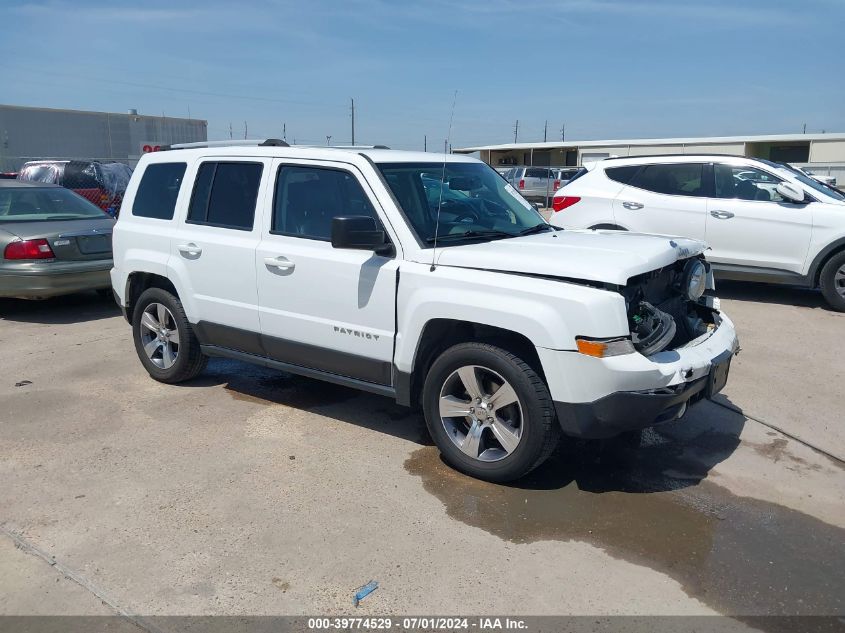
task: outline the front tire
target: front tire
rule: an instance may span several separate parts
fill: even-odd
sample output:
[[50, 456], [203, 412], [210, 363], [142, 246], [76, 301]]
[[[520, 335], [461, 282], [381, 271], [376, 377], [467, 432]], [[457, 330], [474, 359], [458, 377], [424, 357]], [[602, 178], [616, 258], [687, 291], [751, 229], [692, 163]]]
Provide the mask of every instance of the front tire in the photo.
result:
[[820, 285], [822, 294], [830, 307], [837, 311], [845, 312], [845, 250], [833, 256], [825, 265], [822, 270], [820, 276]]
[[506, 482], [520, 478], [544, 462], [557, 445], [560, 433], [552, 400], [545, 383], [530, 366], [518, 357], [491, 344], [465, 343], [451, 347], [437, 358], [428, 372], [423, 390], [423, 404], [427, 426], [445, 461], [458, 470], [474, 477], [495, 482]]
[[134, 308], [132, 322], [135, 347], [139, 358], [151, 377], [158, 381], [170, 384], [177, 383], [192, 379], [204, 369], [207, 359], [202, 353], [198, 342], [179, 299], [165, 290], [158, 288], [149, 288], [141, 294]]

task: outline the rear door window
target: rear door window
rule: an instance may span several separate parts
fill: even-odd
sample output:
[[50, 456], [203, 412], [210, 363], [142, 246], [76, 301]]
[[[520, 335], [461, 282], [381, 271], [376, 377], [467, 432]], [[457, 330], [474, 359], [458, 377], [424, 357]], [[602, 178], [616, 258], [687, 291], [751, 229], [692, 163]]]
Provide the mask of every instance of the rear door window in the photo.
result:
[[186, 163], [155, 163], [147, 166], [144, 172], [135, 195], [132, 210], [132, 216], [165, 220], [169, 220], [173, 218], [176, 202], [186, 169]]
[[629, 184], [641, 167], [641, 165], [627, 165], [623, 166], [606, 168], [605, 171], [606, 175], [612, 180], [624, 184]]
[[262, 163], [242, 162], [205, 162], [200, 165], [197, 175], [189, 209], [187, 222], [240, 230], [252, 230], [258, 193], [263, 167]]
[[672, 163], [666, 164], [645, 165], [628, 184], [632, 186], [661, 194], [694, 197], [701, 197], [705, 195], [703, 183], [703, 176], [704, 164], [698, 163]]

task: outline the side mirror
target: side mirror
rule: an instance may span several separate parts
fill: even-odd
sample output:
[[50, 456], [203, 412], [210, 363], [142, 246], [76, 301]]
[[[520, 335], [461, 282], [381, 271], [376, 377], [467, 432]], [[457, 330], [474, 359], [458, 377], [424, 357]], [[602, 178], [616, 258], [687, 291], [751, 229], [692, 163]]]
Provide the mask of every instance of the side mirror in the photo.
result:
[[339, 216], [332, 219], [331, 241], [333, 248], [338, 248], [376, 251], [385, 246], [386, 239], [385, 232], [379, 228], [374, 218], [367, 216]]
[[791, 183], [784, 181], [777, 185], [776, 190], [779, 195], [786, 200], [796, 203], [803, 203], [805, 198], [803, 190]]

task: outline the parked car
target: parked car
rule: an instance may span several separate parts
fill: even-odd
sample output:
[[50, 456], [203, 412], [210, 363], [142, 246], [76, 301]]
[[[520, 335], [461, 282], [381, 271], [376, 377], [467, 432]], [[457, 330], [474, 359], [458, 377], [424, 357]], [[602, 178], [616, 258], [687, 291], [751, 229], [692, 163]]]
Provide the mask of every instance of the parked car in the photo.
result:
[[0, 248], [4, 256], [0, 260], [0, 297], [42, 298], [88, 290], [98, 290], [111, 296], [109, 272], [112, 266], [111, 235], [115, 221], [102, 210], [71, 191], [55, 185], [14, 180], [0, 180]]
[[793, 165], [785, 165], [786, 167], [795, 170], [820, 182], [830, 187], [836, 188], [837, 184], [837, 178], [833, 176], [814, 173]]
[[[128, 188], [122, 215], [114, 230], [113, 292], [130, 323], [138, 358], [152, 378], [169, 384], [189, 380], [201, 372], [208, 356], [235, 358], [384, 395], [406, 406], [421, 405], [432, 437], [449, 464], [476, 477], [498, 481], [517, 479], [547, 459], [561, 434], [592, 438], [612, 437], [680, 417], [694, 403], [719, 391], [725, 384], [738, 337], [710, 291], [712, 279], [700, 241], [629, 234], [558, 231], [488, 165], [467, 156], [451, 155], [439, 160], [423, 152], [290, 147], [278, 140], [255, 145], [178, 148], [142, 156]], [[450, 205], [432, 205], [447, 195]]]
[[18, 180], [56, 184], [72, 190], [115, 217], [119, 214], [120, 207], [125, 190], [132, 172], [131, 168], [122, 163], [111, 162], [64, 160], [45, 160], [26, 162], [18, 175]]
[[19, 173], [15, 172], [0, 172], [0, 179], [16, 179]]
[[554, 192], [568, 181], [568, 177], [577, 172], [578, 168], [522, 167], [513, 167], [504, 176], [512, 186], [519, 190], [520, 194], [528, 200], [541, 202], [545, 206], [549, 206]]
[[645, 156], [604, 160], [593, 165], [586, 174], [559, 190], [554, 196], [551, 223], [567, 228], [620, 229], [639, 232], [681, 235], [706, 241], [709, 245], [708, 257], [718, 278], [800, 285], [811, 288], [820, 288], [829, 306], [845, 312], [845, 195], [793, 168], [766, 160], [718, 155], [684, 155], [680, 156]]

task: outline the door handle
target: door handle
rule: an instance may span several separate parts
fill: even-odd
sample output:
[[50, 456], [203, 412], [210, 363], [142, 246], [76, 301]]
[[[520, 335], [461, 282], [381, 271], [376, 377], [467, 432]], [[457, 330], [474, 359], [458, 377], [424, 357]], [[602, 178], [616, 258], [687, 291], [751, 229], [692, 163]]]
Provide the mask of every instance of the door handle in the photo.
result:
[[733, 218], [735, 214], [731, 212], [723, 210], [713, 210], [709, 212], [711, 216], [718, 219], [728, 219]]
[[280, 270], [293, 270], [295, 267], [295, 263], [282, 256], [277, 257], [265, 257], [264, 262], [266, 266], [272, 268], [276, 268]]
[[622, 205], [625, 209], [632, 210], [639, 210], [645, 207], [642, 203], [627, 201], [629, 202], [623, 202]]
[[192, 257], [199, 257], [202, 253], [202, 248], [193, 243], [186, 244], [182, 244], [177, 246], [177, 248], [182, 255]]

